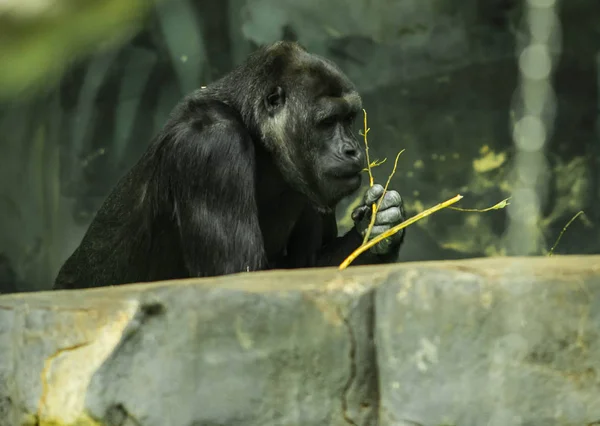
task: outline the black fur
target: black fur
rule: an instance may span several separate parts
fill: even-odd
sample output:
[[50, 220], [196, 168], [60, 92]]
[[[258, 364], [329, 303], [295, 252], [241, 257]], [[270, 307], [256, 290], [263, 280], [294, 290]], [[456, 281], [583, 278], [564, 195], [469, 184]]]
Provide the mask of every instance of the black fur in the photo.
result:
[[[137, 164], [120, 181], [101, 207], [78, 248], [62, 267], [55, 282], [55, 288], [81, 288], [191, 277], [203, 277], [274, 268], [292, 268], [337, 265], [362, 242], [355, 228], [339, 238], [333, 209], [340, 200], [359, 188], [361, 169], [365, 166], [363, 152], [351, 129], [352, 120], [362, 109], [361, 101], [352, 84], [333, 63], [308, 53], [296, 43], [280, 42], [257, 51], [242, 65], [218, 81], [189, 95], [176, 106], [167, 124]], [[392, 262], [398, 249], [383, 257], [366, 252], [356, 263]]]

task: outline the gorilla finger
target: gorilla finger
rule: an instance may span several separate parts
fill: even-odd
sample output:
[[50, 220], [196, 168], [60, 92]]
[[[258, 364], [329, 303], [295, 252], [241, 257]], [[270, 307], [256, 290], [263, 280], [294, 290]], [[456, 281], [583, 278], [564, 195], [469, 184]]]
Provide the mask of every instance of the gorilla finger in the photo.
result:
[[384, 191], [384, 187], [379, 184], [375, 184], [367, 190], [365, 194], [364, 199], [365, 204], [370, 205], [372, 204], [380, 198]]
[[372, 246], [371, 250], [373, 253], [381, 255], [386, 254], [388, 253], [391, 247], [391, 243], [392, 242], [387, 239], [386, 239], [377, 244], [373, 247]]
[[378, 211], [376, 215], [376, 225], [391, 224], [397, 224], [403, 221], [403, 216], [401, 211], [399, 207], [390, 207], [390, 208], [383, 210]]
[[[382, 226], [374, 226], [370, 235], [370, 239], [372, 239], [382, 234], [392, 228], [389, 226], [384, 225]], [[405, 228], [404, 228], [399, 231], [385, 239], [385, 241], [389, 241], [390, 243], [393, 241], [401, 241], [405, 232]]]
[[352, 211], [351, 216], [352, 220], [355, 222], [362, 220], [365, 216], [371, 212], [371, 208], [368, 206], [364, 205], [356, 208]]
[[370, 240], [371, 239], [378, 236], [387, 231], [391, 228], [390, 227], [389, 225], [377, 225], [373, 226], [370, 236]]
[[397, 191], [390, 191], [385, 193], [383, 200], [379, 209], [383, 210], [387, 209], [391, 207], [397, 207], [401, 205], [402, 205], [402, 199], [400, 195]]

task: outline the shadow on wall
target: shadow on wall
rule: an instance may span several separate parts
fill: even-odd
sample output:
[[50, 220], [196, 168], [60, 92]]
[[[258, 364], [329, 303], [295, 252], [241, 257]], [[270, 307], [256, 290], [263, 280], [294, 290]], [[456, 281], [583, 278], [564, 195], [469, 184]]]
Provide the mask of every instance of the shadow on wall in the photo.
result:
[[17, 276], [13, 268], [9, 258], [5, 255], [0, 252], [0, 294], [4, 294], [11, 293], [18, 291]]

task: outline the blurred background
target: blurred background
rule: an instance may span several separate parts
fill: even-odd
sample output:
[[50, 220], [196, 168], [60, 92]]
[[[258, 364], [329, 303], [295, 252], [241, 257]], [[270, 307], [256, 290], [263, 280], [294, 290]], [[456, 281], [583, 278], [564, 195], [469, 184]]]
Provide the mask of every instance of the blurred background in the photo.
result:
[[[219, 0], [0, 0], [0, 292], [48, 289], [64, 259], [74, 250], [96, 210], [118, 179], [137, 161], [177, 101], [185, 94], [220, 77], [260, 45], [282, 39], [297, 40], [309, 50], [335, 61], [357, 85], [369, 115], [371, 159], [389, 159], [374, 170], [376, 180], [385, 183], [397, 152], [404, 149], [391, 185], [403, 195], [410, 216], [459, 193], [464, 196], [460, 207], [483, 209], [511, 196], [509, 208], [480, 213], [444, 210], [410, 227], [399, 261], [450, 259], [487, 256], [547, 255], [565, 224], [579, 211], [584, 211], [566, 231], [555, 252], [562, 254], [600, 253], [600, 156], [598, 99], [600, 38], [600, 2], [593, 0]], [[352, 226], [347, 213], [356, 200], [349, 199], [338, 210], [341, 232]]]

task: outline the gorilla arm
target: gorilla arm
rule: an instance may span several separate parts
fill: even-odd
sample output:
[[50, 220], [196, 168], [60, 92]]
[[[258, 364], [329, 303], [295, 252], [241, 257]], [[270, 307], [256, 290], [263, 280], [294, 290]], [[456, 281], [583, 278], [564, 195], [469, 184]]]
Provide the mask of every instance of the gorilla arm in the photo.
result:
[[189, 123], [183, 123], [173, 132], [174, 138], [165, 151], [169, 155], [161, 163], [163, 175], [170, 180], [169, 192], [172, 198], [173, 211], [180, 237], [185, 267], [191, 277], [212, 276], [265, 269], [266, 261], [263, 240], [258, 220], [258, 210], [255, 193], [255, 161], [253, 144], [246, 130], [233, 111], [223, 104], [213, 104], [208, 114], [214, 117], [200, 117]]

